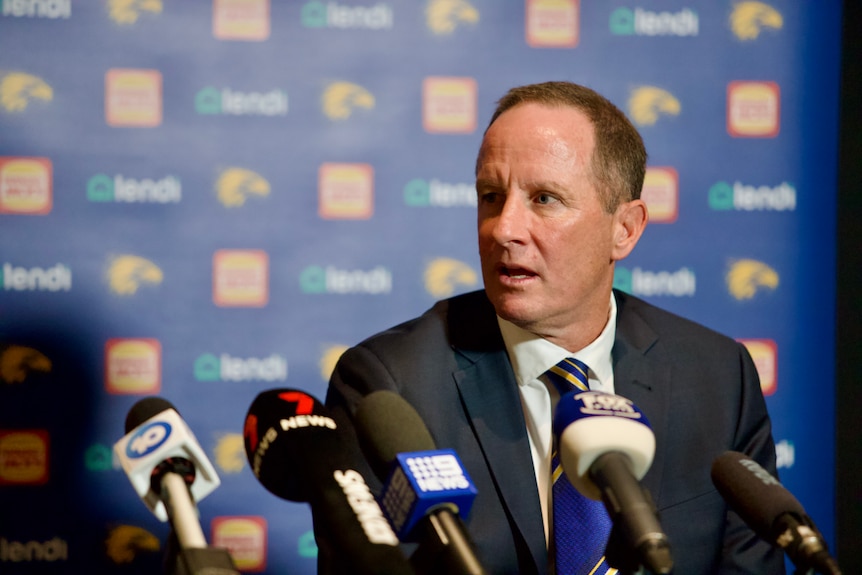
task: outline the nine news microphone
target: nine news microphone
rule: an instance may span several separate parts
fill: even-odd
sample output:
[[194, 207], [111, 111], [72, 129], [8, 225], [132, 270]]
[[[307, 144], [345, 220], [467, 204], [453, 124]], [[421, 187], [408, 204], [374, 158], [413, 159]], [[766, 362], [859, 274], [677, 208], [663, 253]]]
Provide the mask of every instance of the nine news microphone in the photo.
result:
[[411, 563], [418, 573], [484, 575], [486, 571], [476, 557], [473, 544], [459, 515], [467, 516], [477, 491], [454, 451], [450, 449], [438, 450], [422, 419], [409, 403], [393, 391], [380, 390], [363, 397], [358, 404], [353, 418], [363, 451], [376, 473], [385, 483], [380, 499], [383, 509], [402, 541], [419, 542], [418, 547], [411, 557]]
[[229, 575], [238, 573], [226, 549], [208, 547], [199, 520], [195, 500], [199, 501], [221, 484], [214, 468], [188, 426], [170, 402], [160, 397], [146, 397], [134, 404], [127, 415], [125, 423], [126, 435], [114, 445], [114, 450], [133, 487], [150, 510], [162, 521], [170, 521], [172, 528], [171, 548], [177, 553], [168, 558], [168, 572], [185, 575]]
[[668, 538], [661, 528], [650, 493], [638, 483], [650, 467], [655, 453], [655, 437], [644, 414], [629, 400], [621, 396], [595, 391], [569, 392], [561, 398], [555, 412], [553, 428], [563, 469], [570, 482], [583, 495], [594, 500], [602, 500], [612, 520], [613, 525], [606, 553], [608, 564], [625, 573], [639, 571], [642, 566], [654, 574], [670, 574], [673, 565]]
[[830, 556], [824, 539], [797, 499], [768, 472], [756, 462], [742, 453], [728, 451], [714, 460], [711, 472], [712, 481], [727, 503], [759, 537], [783, 549], [797, 568], [803, 573], [814, 572], [829, 575], [841, 575], [836, 561]]
[[259, 394], [249, 407], [244, 426], [244, 441], [246, 453], [253, 473], [267, 490], [281, 498], [297, 502], [308, 502], [315, 513], [315, 518], [332, 538], [336, 552], [350, 561], [351, 572], [372, 575], [411, 575], [413, 571], [399, 546], [399, 540], [387, 521], [361, 473], [355, 470], [351, 456], [343, 449], [341, 432], [329, 411], [320, 401], [302, 391], [291, 389], [273, 389]]

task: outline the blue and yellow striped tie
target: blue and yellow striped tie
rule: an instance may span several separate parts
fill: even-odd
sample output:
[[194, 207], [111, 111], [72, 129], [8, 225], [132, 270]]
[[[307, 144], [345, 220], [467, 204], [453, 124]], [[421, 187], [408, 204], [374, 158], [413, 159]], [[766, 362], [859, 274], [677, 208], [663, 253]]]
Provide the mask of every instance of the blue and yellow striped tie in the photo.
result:
[[[570, 483], [563, 472], [555, 444], [552, 455], [553, 501], [553, 550], [555, 561], [555, 571], [557, 575], [594, 575], [615, 574], [618, 570], [608, 567], [604, 554], [612, 524], [602, 503], [584, 497]], [[546, 376], [559, 392], [561, 397], [567, 393], [578, 390], [588, 390], [588, 367], [582, 362], [574, 358], [566, 358], [548, 370]]]

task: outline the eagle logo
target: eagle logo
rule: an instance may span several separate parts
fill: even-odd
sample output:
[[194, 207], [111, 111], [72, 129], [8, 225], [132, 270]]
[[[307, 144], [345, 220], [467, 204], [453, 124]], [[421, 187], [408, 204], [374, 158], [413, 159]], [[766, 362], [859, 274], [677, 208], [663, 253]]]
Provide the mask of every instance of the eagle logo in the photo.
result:
[[460, 23], [475, 25], [479, 20], [479, 12], [467, 0], [430, 0], [426, 8], [426, 19], [428, 28], [435, 34], [440, 35], [452, 34]]
[[161, 283], [163, 279], [163, 271], [152, 262], [144, 258], [133, 255], [121, 255], [115, 257], [110, 261], [107, 274], [109, 286], [112, 292], [119, 295], [134, 295], [142, 284], [149, 284], [156, 285]]
[[10, 112], [23, 112], [28, 106], [29, 102], [35, 99], [46, 101], [51, 101], [53, 97], [53, 90], [46, 82], [35, 76], [21, 72], [10, 72], [0, 77], [0, 106]]
[[107, 556], [116, 564], [132, 563], [139, 551], [158, 551], [160, 547], [160, 542], [155, 536], [142, 528], [129, 525], [120, 525], [110, 530], [105, 542]]
[[109, 0], [108, 4], [109, 18], [119, 24], [126, 25], [130, 25], [136, 23], [141, 13], [146, 12], [153, 14], [160, 14], [163, 8], [161, 0]]
[[738, 300], [745, 300], [753, 298], [757, 292], [764, 288], [772, 290], [776, 289], [779, 283], [779, 276], [777, 272], [764, 263], [750, 259], [742, 259], [733, 263], [726, 279], [730, 294]]
[[324, 115], [333, 120], [343, 120], [350, 117], [355, 108], [372, 109], [375, 105], [375, 97], [367, 90], [356, 84], [345, 82], [334, 82], [325, 91], [322, 98]]
[[13, 344], [0, 351], [0, 382], [11, 384], [23, 383], [31, 372], [36, 371], [47, 373], [51, 372], [52, 364], [50, 359], [40, 352], [32, 348]]
[[628, 103], [630, 116], [636, 124], [646, 126], [655, 124], [661, 115], [679, 115], [681, 108], [680, 101], [669, 92], [655, 86], [644, 86], [633, 91]]
[[240, 472], [245, 464], [246, 458], [243, 441], [243, 435], [236, 433], [223, 433], [217, 440], [214, 452], [217, 465], [226, 473], [236, 473]]
[[239, 207], [244, 205], [247, 197], [251, 195], [262, 197], [268, 196], [270, 192], [270, 184], [258, 174], [245, 168], [232, 167], [222, 171], [215, 184], [218, 199], [225, 207]]
[[783, 25], [783, 16], [771, 6], [765, 3], [757, 1], [738, 2], [734, 7], [730, 17], [730, 25], [731, 29], [738, 39], [745, 41], [757, 39], [763, 28], [781, 29]]
[[349, 348], [344, 345], [331, 345], [324, 352], [319, 363], [321, 378], [325, 381], [329, 380], [334, 370], [336, 364], [341, 355]]
[[426, 269], [424, 276], [425, 286], [428, 293], [438, 299], [452, 296], [460, 287], [471, 287], [476, 285], [478, 281], [478, 275], [471, 267], [460, 261], [449, 258], [438, 258], [431, 262]]

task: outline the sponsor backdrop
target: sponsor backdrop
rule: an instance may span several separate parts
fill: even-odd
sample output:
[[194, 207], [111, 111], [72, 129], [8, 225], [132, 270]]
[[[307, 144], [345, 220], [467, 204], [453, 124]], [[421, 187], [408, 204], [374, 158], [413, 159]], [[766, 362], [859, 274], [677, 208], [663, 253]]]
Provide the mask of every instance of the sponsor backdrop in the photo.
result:
[[840, 2], [649, 0], [606, 2], [583, 0], [198, 0], [0, 0], [0, 572], [154, 572], [162, 562], [168, 530], [138, 499], [112, 453], [130, 407], [144, 395], [161, 395], [177, 406], [217, 469], [223, 485], [199, 504], [207, 540], [230, 549], [239, 568], [247, 573], [314, 573], [316, 552], [307, 505], [280, 500], [260, 486], [248, 468], [241, 441], [242, 421], [253, 398], [264, 389], [293, 386], [322, 399], [333, 364], [347, 345], [426, 310], [437, 299], [481, 287], [475, 237], [473, 161], [495, 101], [512, 85], [554, 79], [570, 79], [594, 87], [624, 109], [643, 134], [651, 158], [644, 190], [652, 221], [637, 250], [617, 269], [616, 286], [741, 340], [755, 358], [773, 419], [782, 482], [801, 500], [834, 547], [834, 334], [836, 165]]

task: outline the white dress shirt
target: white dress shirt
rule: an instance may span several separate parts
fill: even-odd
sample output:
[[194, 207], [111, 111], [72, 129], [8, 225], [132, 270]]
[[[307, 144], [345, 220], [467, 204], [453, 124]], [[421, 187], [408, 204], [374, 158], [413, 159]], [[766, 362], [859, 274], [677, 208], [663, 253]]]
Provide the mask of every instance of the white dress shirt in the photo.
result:
[[551, 483], [550, 470], [552, 450], [552, 427], [553, 411], [560, 396], [553, 385], [540, 378], [548, 369], [566, 357], [575, 357], [589, 366], [589, 388], [614, 394], [613, 370], [611, 354], [615, 336], [617, 306], [611, 293], [608, 320], [600, 335], [585, 348], [571, 352], [529, 332], [499, 317], [498, 321], [519, 389], [530, 444], [541, 505], [547, 546], [549, 538]]

